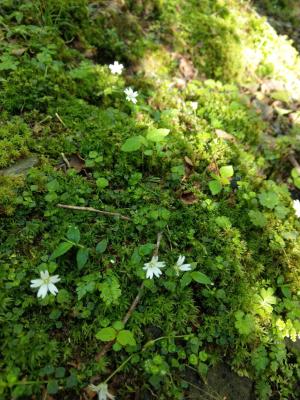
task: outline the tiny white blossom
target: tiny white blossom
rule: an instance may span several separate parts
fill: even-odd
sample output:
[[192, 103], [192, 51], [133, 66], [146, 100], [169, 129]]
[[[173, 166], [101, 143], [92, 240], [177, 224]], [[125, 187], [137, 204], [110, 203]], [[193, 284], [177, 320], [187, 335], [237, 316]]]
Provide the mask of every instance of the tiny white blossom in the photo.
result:
[[293, 203], [293, 207], [295, 211], [296, 216], [299, 218], [300, 216], [300, 202], [297, 198], [297, 200], [294, 200]]
[[196, 102], [191, 102], [190, 105], [193, 110], [196, 111], [198, 107], [198, 102], [194, 101]]
[[121, 65], [118, 61], [114, 61], [114, 63], [109, 65], [109, 68], [112, 74], [116, 74], [119, 75], [121, 74], [124, 67], [122, 63]]
[[182, 256], [180, 255], [175, 265], [175, 269], [178, 276], [179, 272], [180, 271], [184, 272], [186, 271], [190, 271], [191, 269], [191, 264], [184, 264], [185, 258], [185, 256]]
[[90, 390], [91, 390], [97, 393], [98, 397], [98, 400], [108, 400], [106, 399], [113, 400], [114, 398], [114, 396], [108, 392], [108, 385], [105, 383], [100, 383], [100, 384], [96, 386], [92, 384], [88, 386]]
[[133, 91], [133, 89], [131, 88], [126, 88], [124, 91], [124, 92], [126, 96], [126, 100], [129, 101], [133, 102], [135, 105], [137, 102], [137, 100], [138, 92]]
[[37, 295], [37, 297], [45, 298], [49, 290], [54, 296], [58, 293], [58, 289], [57, 288], [54, 284], [60, 281], [59, 275], [50, 276], [48, 271], [46, 270], [40, 272], [40, 279], [37, 279], [31, 280], [31, 284], [30, 287], [33, 288], [39, 288]]
[[153, 256], [150, 262], [149, 263], [145, 263], [143, 269], [146, 270], [146, 278], [152, 279], [153, 277], [154, 276], [159, 277], [162, 273], [161, 268], [163, 268], [165, 267], [165, 263], [163, 262], [159, 262], [158, 260], [158, 256]]

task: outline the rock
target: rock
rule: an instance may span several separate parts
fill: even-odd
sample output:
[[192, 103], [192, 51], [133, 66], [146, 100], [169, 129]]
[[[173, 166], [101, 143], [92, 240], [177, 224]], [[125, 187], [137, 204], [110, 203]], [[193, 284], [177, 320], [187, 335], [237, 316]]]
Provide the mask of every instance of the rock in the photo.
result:
[[35, 155], [31, 157], [27, 158], [19, 161], [7, 168], [0, 170], [0, 175], [4, 176], [8, 176], [25, 175], [30, 168], [34, 166], [38, 163], [38, 159]]
[[238, 376], [237, 374], [232, 371], [228, 365], [223, 363], [215, 366], [210, 369], [207, 376], [207, 381], [205, 385], [201, 382], [195, 383], [195, 378], [192, 383], [199, 387], [199, 390], [191, 386], [191, 389], [188, 398], [195, 400], [206, 400], [210, 398], [232, 400], [253, 400], [255, 399], [253, 391], [253, 382], [247, 378]]

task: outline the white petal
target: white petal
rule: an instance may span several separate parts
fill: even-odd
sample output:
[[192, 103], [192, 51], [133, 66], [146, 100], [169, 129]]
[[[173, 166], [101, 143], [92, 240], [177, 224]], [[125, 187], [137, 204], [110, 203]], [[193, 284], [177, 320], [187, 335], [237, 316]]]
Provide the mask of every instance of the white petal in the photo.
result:
[[180, 267], [184, 262], [185, 258], [185, 256], [181, 256], [181, 254], [178, 259], [176, 264]]
[[162, 273], [162, 271], [158, 268], [153, 268], [153, 274], [157, 277], [159, 277]]
[[151, 269], [147, 269], [146, 276], [146, 278], [151, 279], [153, 278], [153, 270]]
[[50, 282], [52, 283], [56, 283], [60, 281], [61, 279], [60, 280], [59, 275], [55, 275], [50, 277]]
[[160, 268], [164, 268], [165, 266], [165, 262], [157, 262], [155, 266], [155, 267]]
[[47, 284], [43, 284], [38, 291], [37, 296], [38, 297], [40, 297], [45, 298], [47, 294], [48, 289], [48, 285]]
[[178, 268], [182, 271], [190, 271], [191, 269], [191, 265], [189, 264], [184, 264], [182, 265]]
[[57, 287], [52, 283], [50, 282], [48, 285], [48, 290], [55, 296], [58, 291]]
[[32, 288], [36, 288], [41, 286], [42, 284], [43, 286], [43, 280], [41, 279], [33, 279], [35, 280], [31, 280], [31, 284], [30, 287]]
[[49, 278], [49, 273], [46, 269], [43, 273], [43, 271], [40, 272], [41, 279], [44, 279], [42, 280], [47, 279]]

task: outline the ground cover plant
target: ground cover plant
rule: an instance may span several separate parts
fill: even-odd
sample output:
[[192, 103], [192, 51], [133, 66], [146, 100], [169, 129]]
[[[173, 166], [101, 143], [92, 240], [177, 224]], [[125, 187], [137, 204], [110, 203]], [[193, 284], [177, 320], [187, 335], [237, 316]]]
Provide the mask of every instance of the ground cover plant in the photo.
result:
[[[143, 1], [34, 0], [30, 1], [2, 0], [0, 4], [0, 279], [0, 399], [144, 399], [225, 398], [219, 393], [212, 393], [206, 384], [211, 369], [222, 363], [250, 383], [252, 399], [298, 399], [300, 374], [298, 341], [300, 333], [300, 264], [299, 137], [300, 63], [298, 54], [290, 39], [279, 35], [255, 9], [255, 4], [242, 0], [192, 1], [155, 0]], [[281, 7], [285, 20], [292, 9], [292, 2], [270, 2], [259, 3], [272, 13]]]

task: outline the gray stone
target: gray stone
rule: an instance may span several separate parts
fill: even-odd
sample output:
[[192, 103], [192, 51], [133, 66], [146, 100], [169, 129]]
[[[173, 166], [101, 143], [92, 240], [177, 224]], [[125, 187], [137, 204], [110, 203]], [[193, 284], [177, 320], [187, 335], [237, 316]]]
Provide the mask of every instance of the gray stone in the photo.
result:
[[7, 168], [0, 170], [0, 175], [5, 176], [10, 176], [25, 175], [30, 168], [34, 166], [38, 163], [38, 159], [36, 156], [32, 156], [17, 162], [11, 166]]
[[229, 366], [225, 364], [218, 364], [210, 369], [207, 376], [207, 382], [204, 384], [203, 382], [199, 382], [199, 377], [197, 384], [193, 378], [193, 384], [196, 386], [190, 386], [191, 390], [190, 390], [188, 398], [192, 400], [243, 400], [251, 400], [255, 399], [253, 391], [253, 382], [247, 378], [239, 376], [231, 370]]

